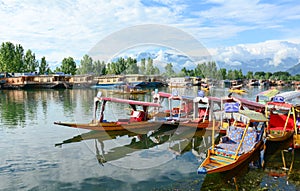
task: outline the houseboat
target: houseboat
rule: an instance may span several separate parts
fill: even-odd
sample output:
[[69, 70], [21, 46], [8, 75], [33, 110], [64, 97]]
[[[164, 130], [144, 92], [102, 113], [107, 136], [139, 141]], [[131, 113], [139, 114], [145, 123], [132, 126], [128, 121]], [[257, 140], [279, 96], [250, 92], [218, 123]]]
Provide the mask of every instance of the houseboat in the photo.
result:
[[3, 88], [6, 89], [20, 89], [41, 88], [50, 89], [59, 88], [72, 88], [72, 83], [70, 83], [70, 79], [71, 77], [70, 75], [66, 75], [63, 73], [58, 73], [50, 75], [38, 75], [34, 73], [26, 73], [22, 74], [16, 74], [10, 77], [5, 78], [5, 83], [3, 84]]
[[98, 81], [94, 80], [94, 76], [92, 75], [75, 75], [71, 77], [70, 82], [71, 83], [73, 84], [73, 88], [88, 88], [92, 86], [94, 86], [98, 83], [96, 82]]
[[254, 79], [250, 79], [248, 83], [249, 86], [259, 86], [260, 84], [258, 80]]
[[133, 86], [138, 86], [143, 88], [144, 87], [150, 88], [154, 88], [163, 86], [163, 77], [159, 75], [149, 75], [149, 76], [138, 74], [127, 74], [129, 75], [125, 75], [125, 79], [126, 83], [127, 83]]
[[97, 82], [95, 86], [96, 88], [100, 88], [107, 89], [118, 87], [122, 85], [125, 85], [125, 80], [124, 76], [120, 75], [102, 75], [104, 76], [99, 76], [94, 78]]
[[173, 77], [169, 79], [168, 82], [168, 86], [171, 87], [187, 87], [192, 86], [192, 81], [190, 77]]

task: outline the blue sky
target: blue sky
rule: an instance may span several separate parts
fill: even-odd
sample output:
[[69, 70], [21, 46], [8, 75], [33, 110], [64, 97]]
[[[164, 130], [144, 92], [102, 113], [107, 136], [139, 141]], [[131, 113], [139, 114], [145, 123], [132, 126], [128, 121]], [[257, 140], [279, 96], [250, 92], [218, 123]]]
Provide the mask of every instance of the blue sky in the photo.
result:
[[270, 42], [285, 41], [300, 44], [300, 2], [295, 0], [266, 1], [252, 0], [150, 0], [115, 0], [111, 1], [105, 0], [54, 0], [48, 1], [26, 0], [21, 1], [7, 0], [0, 0], [0, 21], [1, 25], [0, 36], [0, 42], [9, 41], [23, 46], [25, 50], [30, 49], [36, 53], [37, 60], [44, 56], [48, 62], [60, 62], [63, 58], [71, 56], [78, 61], [100, 41], [115, 32], [128, 27], [145, 24], [157, 24], [175, 27], [191, 35], [215, 54], [216, 49], [250, 44], [253, 53], [257, 44], [257, 51], [264, 51], [270, 48], [276, 52], [276, 47], [266, 47], [271, 46]]

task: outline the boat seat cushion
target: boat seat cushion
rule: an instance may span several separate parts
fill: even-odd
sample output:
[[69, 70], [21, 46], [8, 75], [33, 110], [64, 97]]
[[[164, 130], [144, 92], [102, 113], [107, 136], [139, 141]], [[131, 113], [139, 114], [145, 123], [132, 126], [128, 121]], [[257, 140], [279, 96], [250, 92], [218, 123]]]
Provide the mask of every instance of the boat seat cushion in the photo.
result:
[[228, 137], [228, 141], [232, 141], [236, 143], [240, 141], [242, 137], [244, 129], [242, 128], [231, 126], [229, 127], [228, 127], [226, 135]]
[[253, 130], [250, 126], [249, 129], [248, 129], [244, 138], [243, 145], [242, 143], [242, 148], [244, 152], [248, 152], [254, 147], [257, 142], [258, 135], [257, 134], [255, 130]]
[[[226, 154], [230, 156], [230, 155], [234, 155], [238, 147], [243, 134], [243, 128], [236, 128], [230, 127], [231, 129], [229, 130], [230, 132], [229, 136], [222, 137], [221, 140], [221, 142], [217, 145], [216, 146], [216, 153], [222, 155]], [[254, 147], [257, 142], [258, 135], [257, 135], [256, 131], [251, 128], [249, 128], [246, 133], [244, 140], [238, 154], [239, 155], [243, 154], [244, 152], [248, 152]], [[235, 133], [237, 134], [233, 136], [231, 133]], [[228, 137], [230, 136], [232, 137], [231, 139]]]
[[270, 129], [275, 130], [282, 130], [284, 127], [287, 120], [287, 124], [286, 129], [288, 131], [293, 131], [294, 129], [294, 120], [292, 115], [291, 114], [289, 118], [287, 118], [287, 115], [281, 114], [270, 114], [269, 127]]

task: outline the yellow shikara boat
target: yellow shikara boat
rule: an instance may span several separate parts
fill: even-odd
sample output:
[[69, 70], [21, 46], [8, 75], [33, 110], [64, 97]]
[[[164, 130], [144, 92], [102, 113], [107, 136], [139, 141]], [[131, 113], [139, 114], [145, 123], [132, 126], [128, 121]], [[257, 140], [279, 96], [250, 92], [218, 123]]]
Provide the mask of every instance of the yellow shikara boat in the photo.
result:
[[[198, 174], [208, 174], [220, 172], [223, 172], [234, 169], [234, 168], [251, 159], [257, 151], [263, 149], [264, 143], [263, 137], [264, 131], [265, 125], [266, 127], [267, 118], [261, 113], [249, 110], [241, 110], [237, 112], [227, 112], [226, 111], [214, 112], [214, 121], [218, 121], [226, 119], [234, 121], [227, 130], [226, 135], [222, 137], [220, 143], [216, 144], [212, 140], [212, 147], [208, 149], [206, 159], [202, 162], [197, 171]], [[214, 130], [213, 132], [212, 138], [214, 138]], [[215, 125], [213, 125], [213, 129], [215, 129]], [[243, 125], [239, 125], [242, 123]]]
[[234, 93], [240, 94], [247, 93], [246, 90], [242, 89], [242, 84], [234, 86], [232, 86], [229, 90], [229, 92]]
[[243, 89], [229, 89], [229, 92], [234, 93], [240, 94], [247, 93], [247, 91]]

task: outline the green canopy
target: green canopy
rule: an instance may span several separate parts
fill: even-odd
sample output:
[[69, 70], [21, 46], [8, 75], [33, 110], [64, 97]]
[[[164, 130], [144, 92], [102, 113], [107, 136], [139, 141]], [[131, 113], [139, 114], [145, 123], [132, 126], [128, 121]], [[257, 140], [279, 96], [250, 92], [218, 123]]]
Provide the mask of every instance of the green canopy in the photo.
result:
[[214, 118], [218, 121], [229, 119], [234, 119], [234, 120], [242, 122], [246, 124], [250, 122], [265, 122], [269, 120], [264, 116], [264, 114], [250, 110], [240, 110], [240, 111], [235, 113], [231, 113], [223, 111], [218, 111], [213, 113]]

